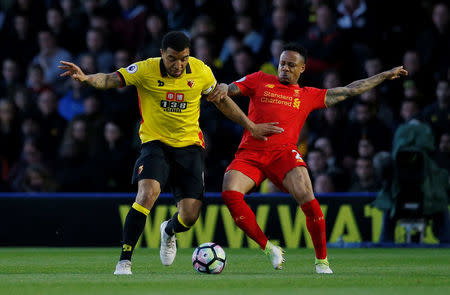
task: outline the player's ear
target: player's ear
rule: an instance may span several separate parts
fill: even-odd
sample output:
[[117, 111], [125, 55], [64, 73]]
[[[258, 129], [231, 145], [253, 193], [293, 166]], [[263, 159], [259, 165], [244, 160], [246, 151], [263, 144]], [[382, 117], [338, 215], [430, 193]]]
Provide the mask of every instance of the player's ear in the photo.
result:
[[307, 66], [303, 63], [300, 67], [300, 73], [303, 73], [305, 71], [306, 67]]

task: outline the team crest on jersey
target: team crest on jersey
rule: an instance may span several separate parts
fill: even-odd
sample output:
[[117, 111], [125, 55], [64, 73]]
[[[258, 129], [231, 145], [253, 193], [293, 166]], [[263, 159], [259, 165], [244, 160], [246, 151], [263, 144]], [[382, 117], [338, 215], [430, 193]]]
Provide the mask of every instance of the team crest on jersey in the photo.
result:
[[294, 89], [294, 94], [295, 96], [299, 96], [299, 92], [301, 92], [297, 89]]
[[276, 86], [273, 84], [266, 84], [265, 87], [268, 88], [273, 88]]
[[133, 65], [128, 66], [126, 69], [127, 72], [131, 74], [135, 73], [136, 71], [137, 73], [138, 67], [136, 64], [131, 64]]
[[187, 84], [190, 88], [194, 88], [193, 87], [195, 83], [194, 80], [187, 80]]

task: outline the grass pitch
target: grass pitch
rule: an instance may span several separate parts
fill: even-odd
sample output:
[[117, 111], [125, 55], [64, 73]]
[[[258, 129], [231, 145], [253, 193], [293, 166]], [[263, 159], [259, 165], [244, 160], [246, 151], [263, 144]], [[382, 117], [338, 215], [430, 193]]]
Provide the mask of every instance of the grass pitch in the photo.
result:
[[250, 249], [225, 249], [227, 256], [227, 265], [223, 273], [218, 275], [206, 275], [197, 273], [193, 270], [191, 260], [192, 249], [179, 249], [174, 265], [167, 267], [161, 266], [158, 249], [138, 249], [134, 255], [132, 276], [113, 276], [113, 272], [121, 249], [99, 248], [0, 248], [0, 294], [56, 294], [60, 295], [83, 294], [184, 294], [305, 294], [309, 295], [320, 294], [409, 294], [449, 294], [450, 286], [450, 249], [329, 249], [329, 260], [335, 275], [318, 275], [314, 273], [312, 249], [287, 249], [286, 257], [287, 261], [282, 271], [275, 271], [261, 251]]

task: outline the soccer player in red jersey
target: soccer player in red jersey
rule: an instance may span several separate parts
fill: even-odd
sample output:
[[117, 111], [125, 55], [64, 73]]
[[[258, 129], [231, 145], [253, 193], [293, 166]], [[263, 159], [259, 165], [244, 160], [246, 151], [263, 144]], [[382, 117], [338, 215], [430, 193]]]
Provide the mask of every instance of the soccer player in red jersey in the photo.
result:
[[278, 77], [260, 72], [252, 73], [229, 85], [220, 84], [226, 89], [229, 96], [250, 96], [248, 116], [254, 122], [270, 122], [284, 129], [282, 133], [272, 135], [265, 140], [257, 140], [246, 130], [234, 159], [228, 167], [224, 176], [222, 197], [238, 227], [257, 243], [269, 258], [275, 270], [282, 268], [284, 250], [270, 242], [257, 223], [255, 215], [244, 200], [244, 195], [267, 178], [280, 188], [293, 196], [300, 206], [306, 217], [307, 227], [312, 239], [315, 250], [315, 267], [317, 273], [332, 273], [327, 260], [325, 224], [324, 217], [318, 202], [314, 196], [310, 179], [303, 159], [296, 145], [300, 131], [309, 113], [314, 110], [331, 106], [349, 97], [362, 94], [388, 79], [391, 80], [407, 75], [407, 71], [400, 66], [362, 80], [355, 81], [346, 86], [329, 89], [321, 89], [298, 86], [298, 79], [305, 70], [306, 50], [300, 45], [292, 43], [285, 46], [281, 54], [278, 69]]

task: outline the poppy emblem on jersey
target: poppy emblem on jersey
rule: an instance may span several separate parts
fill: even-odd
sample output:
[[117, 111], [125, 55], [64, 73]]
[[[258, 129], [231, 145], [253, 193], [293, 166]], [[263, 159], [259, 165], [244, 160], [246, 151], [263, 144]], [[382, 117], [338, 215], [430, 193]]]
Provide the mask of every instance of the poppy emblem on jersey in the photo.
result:
[[195, 80], [187, 80], [187, 85], [191, 88], [193, 88], [195, 82], [193, 81]]
[[142, 172], [143, 170], [143, 165], [139, 166], [138, 171], [139, 176]]
[[136, 64], [131, 64], [133, 65], [128, 66], [126, 69], [127, 72], [131, 74], [135, 73], [136, 71], [137, 73], [138, 67]]
[[266, 84], [265, 87], [268, 88], [273, 88], [276, 86], [273, 84]]

